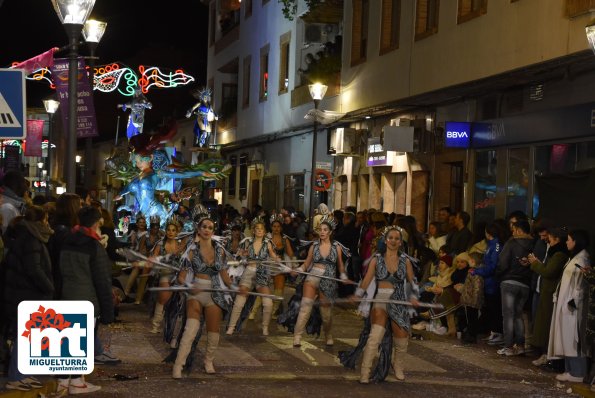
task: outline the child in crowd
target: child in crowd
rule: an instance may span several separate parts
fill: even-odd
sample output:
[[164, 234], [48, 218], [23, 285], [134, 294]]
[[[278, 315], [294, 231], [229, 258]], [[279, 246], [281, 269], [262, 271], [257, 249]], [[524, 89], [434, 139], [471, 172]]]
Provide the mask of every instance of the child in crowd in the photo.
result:
[[[458, 320], [459, 328], [462, 332], [462, 338], [465, 343], [471, 344], [477, 342], [477, 335], [479, 327], [478, 317], [479, 311], [483, 305], [484, 294], [483, 290], [484, 286], [483, 278], [472, 273], [472, 270], [476, 268], [482, 262], [482, 255], [476, 252], [472, 253], [464, 253], [463, 258], [467, 260], [467, 268], [468, 272], [463, 285], [460, 291], [461, 293], [460, 303], [463, 307], [458, 310]], [[463, 268], [464, 263], [457, 266]]]
[[[454, 270], [452, 266], [452, 259], [448, 254], [443, 254], [438, 261], [437, 275], [429, 278], [432, 282], [424, 288], [424, 290], [420, 295], [420, 301], [425, 302], [433, 302], [439, 299], [445, 289], [451, 290], [450, 288], [452, 284], [451, 276]], [[422, 330], [428, 327], [428, 322], [423, 321], [413, 325], [413, 329], [418, 330]], [[431, 316], [430, 312], [420, 313], [420, 317], [428, 319]], [[443, 333], [438, 333], [441, 334], [446, 333], [446, 328], [444, 327]], [[438, 326], [436, 330], [440, 329]], [[444, 296], [449, 296], [448, 294]]]

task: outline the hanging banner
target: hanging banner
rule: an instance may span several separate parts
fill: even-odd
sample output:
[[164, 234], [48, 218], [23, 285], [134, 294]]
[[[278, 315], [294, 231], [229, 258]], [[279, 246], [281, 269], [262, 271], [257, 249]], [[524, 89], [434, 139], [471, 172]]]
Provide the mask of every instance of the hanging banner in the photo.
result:
[[41, 148], [42, 141], [44, 122], [43, 120], [27, 120], [26, 143], [24, 152], [24, 156], [33, 156], [42, 157], [42, 146]]
[[[85, 67], [84, 59], [80, 58], [78, 60], [77, 87], [77, 137], [82, 138], [98, 136], [94, 105], [91, 87]], [[69, 59], [55, 59], [53, 67], [51, 69], [56, 87], [57, 96], [59, 101], [64, 128], [68, 131], [68, 113], [69, 106], [68, 91], [69, 69]]]
[[20, 150], [19, 146], [13, 145], [4, 146], [4, 172], [12, 170], [20, 170], [21, 166], [20, 159]]

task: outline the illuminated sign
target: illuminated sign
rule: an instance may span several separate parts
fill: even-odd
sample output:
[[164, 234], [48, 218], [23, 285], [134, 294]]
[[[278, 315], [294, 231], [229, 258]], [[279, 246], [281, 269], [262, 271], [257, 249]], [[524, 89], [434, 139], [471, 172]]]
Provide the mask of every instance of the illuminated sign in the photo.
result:
[[445, 122], [445, 147], [464, 148], [470, 148], [471, 126], [471, 122]]
[[387, 151], [385, 150], [380, 142], [380, 138], [368, 138], [368, 147], [367, 166], [385, 166], [388, 164], [388, 160]]

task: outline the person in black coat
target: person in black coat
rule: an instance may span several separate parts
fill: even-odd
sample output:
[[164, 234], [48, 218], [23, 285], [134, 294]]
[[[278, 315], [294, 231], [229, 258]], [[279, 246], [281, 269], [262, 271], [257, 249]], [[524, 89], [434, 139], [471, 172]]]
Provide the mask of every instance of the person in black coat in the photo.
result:
[[[18, 305], [24, 300], [52, 300], [54, 291], [51, 262], [46, 245], [53, 232], [49, 226], [47, 212], [40, 206], [30, 206], [26, 211], [24, 217], [15, 219], [7, 229], [5, 237], [6, 252], [4, 298], [4, 315], [8, 329], [8, 337], [15, 342], [18, 328]], [[11, 350], [8, 377], [7, 389], [26, 391], [43, 386], [35, 377], [27, 377], [18, 371], [18, 344], [13, 344]]]

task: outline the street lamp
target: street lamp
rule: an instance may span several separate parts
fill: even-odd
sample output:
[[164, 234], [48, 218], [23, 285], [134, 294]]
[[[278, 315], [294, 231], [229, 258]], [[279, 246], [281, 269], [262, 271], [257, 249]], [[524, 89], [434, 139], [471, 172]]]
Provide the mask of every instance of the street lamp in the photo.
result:
[[320, 83], [317, 83], [309, 85], [309, 91], [314, 103], [315, 110], [314, 115], [313, 138], [311, 172], [310, 197], [309, 206], [310, 228], [313, 228], [314, 206], [314, 189], [316, 181], [316, 177], [315, 173], [316, 163], [317, 134], [318, 120], [317, 110], [320, 102], [324, 97], [327, 90], [328, 86]]
[[96, 0], [51, 0], [55, 10], [62, 24], [63, 24], [69, 40], [69, 65], [68, 88], [68, 120], [69, 122], [67, 132], [64, 172], [67, 190], [74, 192], [76, 182], [74, 156], [76, 150], [77, 128], [77, 86], [78, 64], [78, 43], [82, 28], [90, 13]]
[[48, 179], [48, 183], [46, 186], [46, 196], [50, 196], [50, 187], [49, 181], [51, 181], [51, 177], [52, 175], [51, 170], [52, 140], [53, 117], [59, 106], [59, 101], [51, 99], [47, 99], [43, 101], [45, 109], [49, 116], [48, 136], [47, 159], [47, 168], [49, 177]]
[[[89, 76], [91, 91], [91, 95], [93, 95], [94, 83], [94, 69], [96, 57], [95, 55], [95, 51], [105, 32], [107, 26], [106, 22], [94, 20], [89, 20], [85, 22], [82, 33], [90, 52], [89, 61], [88, 63], [90, 72]], [[87, 137], [85, 143], [85, 157], [86, 162], [85, 169], [86, 171], [85, 186], [87, 188], [91, 187], [93, 181], [89, 178], [91, 175], [91, 171], [93, 167], [92, 156], [92, 137]]]

